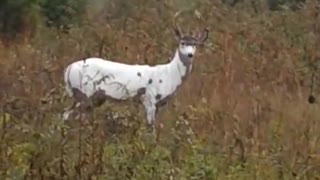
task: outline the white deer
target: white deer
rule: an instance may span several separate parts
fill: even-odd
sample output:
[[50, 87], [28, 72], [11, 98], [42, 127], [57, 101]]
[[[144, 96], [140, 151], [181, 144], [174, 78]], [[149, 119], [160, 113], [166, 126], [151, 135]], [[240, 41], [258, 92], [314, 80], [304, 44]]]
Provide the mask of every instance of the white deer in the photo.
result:
[[66, 85], [66, 91], [69, 96], [73, 97], [74, 101], [71, 107], [63, 114], [64, 120], [68, 119], [69, 115], [73, 112], [75, 107], [82, 107], [90, 104], [90, 107], [98, 107], [104, 103], [106, 99], [119, 100], [126, 100], [137, 96], [145, 109], [148, 125], [152, 126], [152, 130], [155, 130], [156, 115], [159, 107], [165, 104], [169, 97], [172, 97], [186, 79], [190, 73], [192, 68], [194, 56], [198, 45], [202, 45], [208, 37], [208, 30], [204, 28], [203, 32], [199, 33], [195, 36], [189, 35], [183, 35], [175, 20], [173, 28], [179, 44], [174, 56], [170, 62], [166, 64], [162, 64], [154, 66], [144, 65], [132, 65], [115, 62], [98, 58], [90, 58], [74, 62], [67, 67], [64, 74], [64, 78]]

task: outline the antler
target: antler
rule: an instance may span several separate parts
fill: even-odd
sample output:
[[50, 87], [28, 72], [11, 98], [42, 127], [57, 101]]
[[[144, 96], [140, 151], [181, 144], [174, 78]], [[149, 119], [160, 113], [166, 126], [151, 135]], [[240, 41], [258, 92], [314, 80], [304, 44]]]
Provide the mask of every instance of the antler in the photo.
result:
[[176, 21], [176, 18], [181, 14], [181, 10], [176, 13], [175, 14], [173, 20], [173, 28], [175, 32], [175, 33], [178, 37], [182, 37], [182, 33], [179, 26], [178, 25]]

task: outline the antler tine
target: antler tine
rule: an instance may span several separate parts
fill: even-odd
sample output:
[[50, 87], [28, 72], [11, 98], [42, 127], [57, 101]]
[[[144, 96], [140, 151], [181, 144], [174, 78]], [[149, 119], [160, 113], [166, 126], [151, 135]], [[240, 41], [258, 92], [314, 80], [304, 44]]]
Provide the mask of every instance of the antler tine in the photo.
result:
[[183, 35], [182, 34], [182, 33], [179, 26], [176, 21], [177, 17], [181, 14], [182, 11], [181, 10], [177, 12], [176, 12], [173, 19], [173, 27], [177, 32], [178, 30], [179, 34]]

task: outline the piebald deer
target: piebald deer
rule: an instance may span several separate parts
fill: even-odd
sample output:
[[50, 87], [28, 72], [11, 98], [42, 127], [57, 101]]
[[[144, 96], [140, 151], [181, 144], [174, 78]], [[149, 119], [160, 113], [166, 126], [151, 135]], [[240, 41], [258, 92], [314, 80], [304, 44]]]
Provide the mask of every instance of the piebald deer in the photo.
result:
[[105, 99], [120, 100], [126, 100], [137, 96], [145, 109], [147, 122], [151, 126], [154, 132], [155, 126], [156, 114], [159, 108], [171, 97], [175, 94], [177, 90], [183, 83], [191, 72], [194, 57], [197, 45], [201, 45], [208, 39], [208, 30], [206, 29], [194, 36], [190, 35], [184, 35], [174, 19], [173, 29], [179, 45], [176, 50], [174, 56], [169, 63], [154, 66], [144, 65], [132, 65], [115, 62], [98, 58], [90, 58], [74, 62], [67, 67], [64, 74], [67, 94], [74, 99], [73, 105], [63, 114], [65, 121], [76, 107], [82, 107], [90, 104], [90, 107], [98, 107], [105, 103]]

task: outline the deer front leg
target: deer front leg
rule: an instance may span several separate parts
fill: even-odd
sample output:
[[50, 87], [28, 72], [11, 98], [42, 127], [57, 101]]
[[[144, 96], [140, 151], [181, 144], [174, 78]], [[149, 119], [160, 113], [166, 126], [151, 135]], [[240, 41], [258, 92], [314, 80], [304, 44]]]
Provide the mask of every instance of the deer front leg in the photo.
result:
[[152, 126], [153, 129], [155, 129], [155, 114], [156, 110], [155, 106], [150, 106], [152, 107], [147, 107], [146, 110], [146, 114], [147, 112], [146, 116], [148, 117], [146, 117], [149, 125]]
[[146, 117], [148, 125], [152, 127], [152, 131], [155, 132], [155, 127], [156, 113], [157, 109], [155, 103], [153, 102], [156, 102], [151, 100], [153, 99], [144, 97], [143, 100], [143, 104], [145, 108]]

